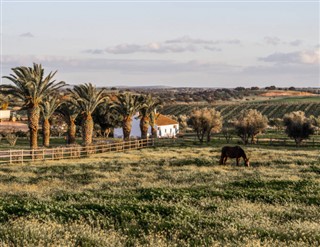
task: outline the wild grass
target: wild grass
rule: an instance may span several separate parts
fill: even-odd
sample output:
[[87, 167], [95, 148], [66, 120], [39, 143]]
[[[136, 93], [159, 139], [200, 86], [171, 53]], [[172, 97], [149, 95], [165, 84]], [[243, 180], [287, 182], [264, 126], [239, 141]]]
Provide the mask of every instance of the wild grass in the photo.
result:
[[0, 166], [0, 245], [7, 246], [271, 246], [320, 246], [320, 159], [318, 149], [272, 149], [250, 146], [245, 149], [251, 161], [251, 167], [235, 166], [235, 160], [229, 160], [226, 166], [218, 165], [221, 146], [212, 146], [187, 145], [171, 147], [161, 147], [111, 154], [101, 154], [87, 159], [77, 160]]

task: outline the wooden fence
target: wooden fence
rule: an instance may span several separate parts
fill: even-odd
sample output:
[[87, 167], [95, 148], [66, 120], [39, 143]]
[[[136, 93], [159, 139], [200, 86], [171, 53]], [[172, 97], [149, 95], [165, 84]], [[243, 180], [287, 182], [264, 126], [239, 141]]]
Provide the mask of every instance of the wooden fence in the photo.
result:
[[70, 159], [78, 158], [87, 157], [93, 154], [105, 153], [110, 152], [118, 152], [126, 150], [135, 150], [148, 147], [155, 146], [155, 139], [140, 139], [142, 140], [120, 141], [122, 142], [105, 143], [97, 144], [89, 146], [77, 146], [63, 147], [40, 149], [35, 149], [13, 150], [0, 151], [0, 164], [15, 163], [21, 163], [28, 162], [49, 160]]

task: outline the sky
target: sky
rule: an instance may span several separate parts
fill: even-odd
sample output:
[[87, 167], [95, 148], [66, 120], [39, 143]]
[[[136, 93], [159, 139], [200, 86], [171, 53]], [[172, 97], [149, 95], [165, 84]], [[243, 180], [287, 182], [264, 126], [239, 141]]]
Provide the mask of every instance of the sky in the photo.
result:
[[[274, 85], [278, 87], [320, 87], [320, 0], [312, 1], [274, 1], [270, 0], [244, 1], [108, 1], [99, 0], [87, 1], [62, 0], [48, 1], [41, 0], [27, 1], [1, 0], [1, 77], [12, 73], [11, 68], [22, 66], [31, 67], [33, 63], [41, 63], [47, 75], [50, 71], [58, 71], [55, 78], [73, 84], [90, 82], [98, 86], [153, 86], [157, 85], [179, 87], [264, 87]], [[7, 83], [7, 79], [2, 79], [2, 83]]]

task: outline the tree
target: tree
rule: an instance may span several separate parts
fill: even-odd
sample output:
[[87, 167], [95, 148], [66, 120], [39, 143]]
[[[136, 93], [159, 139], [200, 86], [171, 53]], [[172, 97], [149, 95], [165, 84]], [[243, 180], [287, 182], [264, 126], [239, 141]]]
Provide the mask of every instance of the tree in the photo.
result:
[[208, 109], [209, 108], [205, 108], [201, 109], [197, 109], [193, 110], [188, 121], [187, 122], [196, 132], [198, 139], [202, 144], [205, 136], [207, 137], [206, 139], [208, 143], [210, 140], [211, 133], [220, 131], [222, 126], [222, 118], [220, 112], [215, 110], [214, 108]]
[[40, 105], [44, 100], [46, 98], [56, 92], [57, 90], [65, 85], [65, 82], [61, 81], [57, 83], [53, 79], [57, 71], [51, 72], [44, 78], [44, 71], [40, 63], [40, 65], [34, 63], [32, 68], [30, 67], [16, 67], [11, 70], [15, 73], [8, 76], [2, 77], [8, 79], [14, 84], [12, 85], [7, 84], [1, 86], [1, 89], [4, 89], [6, 94], [10, 94], [24, 102], [24, 108], [27, 109], [28, 119], [28, 125], [30, 133], [30, 146], [33, 150], [38, 147], [38, 143], [37, 143], [40, 113]]
[[120, 94], [116, 95], [116, 99], [112, 103], [112, 108], [121, 116], [122, 120], [122, 124], [124, 140], [129, 140], [132, 126], [132, 118], [140, 109], [142, 105], [142, 102], [140, 96], [138, 95], [133, 94], [129, 93], [122, 93], [124, 94]]
[[245, 110], [240, 112], [240, 114], [237, 119], [233, 121], [234, 126], [237, 134], [242, 140], [244, 144], [248, 144], [249, 138], [251, 138], [251, 144], [255, 143], [255, 139], [257, 135], [265, 130], [267, 126], [268, 121], [267, 117], [263, 116], [260, 112], [254, 109], [248, 109], [250, 110]]
[[84, 83], [86, 84], [77, 85], [72, 89], [67, 89], [70, 93], [71, 100], [70, 102], [74, 104], [78, 109], [82, 117], [82, 141], [85, 146], [90, 145], [92, 142], [93, 129], [94, 123], [92, 118], [92, 114], [96, 107], [105, 101], [109, 97], [104, 95], [104, 89], [98, 91], [95, 86], [90, 83]]
[[179, 131], [183, 132], [187, 130], [188, 126], [187, 122], [188, 118], [186, 115], [182, 114], [183, 115], [178, 115], [177, 122], [178, 120], [179, 126]]
[[296, 145], [299, 146], [304, 139], [308, 139], [310, 135], [314, 134], [314, 128], [312, 125], [311, 120], [306, 117], [304, 112], [300, 111], [295, 111], [297, 112], [292, 112], [285, 115], [283, 119], [285, 127], [286, 127], [285, 131], [287, 135], [291, 138], [295, 140]]
[[43, 146], [48, 147], [49, 147], [50, 143], [50, 127], [51, 129], [50, 121], [49, 121], [51, 117], [57, 109], [61, 104], [62, 103], [60, 99], [55, 95], [53, 96], [49, 96], [41, 103], [40, 107], [42, 115], [43, 120], [42, 122], [43, 142]]
[[320, 115], [317, 117], [316, 117], [313, 115], [312, 115], [309, 117], [313, 126], [314, 126], [315, 134], [318, 134], [319, 133], [320, 125]]
[[152, 119], [155, 119], [154, 115], [156, 110], [161, 104], [160, 100], [153, 98], [150, 94], [148, 95], [141, 95], [140, 98], [142, 104], [139, 111], [140, 122], [141, 138], [142, 139], [146, 139], [147, 137], [148, 129], [150, 125], [152, 129], [152, 135], [154, 138], [154, 133], [153, 131], [155, 123]]
[[10, 95], [6, 95], [0, 94], [0, 109], [3, 110], [7, 110], [11, 99], [11, 96]]
[[95, 123], [97, 123], [100, 127], [101, 131], [101, 135], [104, 137], [109, 137], [110, 132], [111, 134], [112, 128], [116, 127], [121, 126], [121, 122], [119, 116], [116, 111], [112, 108], [110, 104], [105, 103], [99, 105], [94, 112], [92, 116]]
[[75, 144], [76, 140], [76, 119], [80, 112], [79, 108], [75, 105], [77, 104], [76, 102], [72, 103], [71, 104], [72, 98], [67, 98], [67, 101], [63, 102], [57, 110], [58, 113], [61, 114], [64, 120], [67, 124], [68, 125], [67, 136], [67, 144]]

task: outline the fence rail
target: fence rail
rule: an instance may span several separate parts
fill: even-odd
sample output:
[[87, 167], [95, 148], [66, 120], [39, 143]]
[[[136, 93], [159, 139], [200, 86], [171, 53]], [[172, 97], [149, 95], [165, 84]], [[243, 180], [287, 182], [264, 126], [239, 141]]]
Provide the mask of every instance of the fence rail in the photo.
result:
[[126, 150], [135, 150], [148, 147], [155, 146], [155, 139], [142, 139], [140, 140], [135, 140], [118, 142], [108, 143], [104, 143], [88, 146], [78, 146], [62, 147], [42, 149], [34, 149], [12, 150], [0, 151], [0, 164], [15, 163], [20, 163], [36, 161], [67, 159], [87, 157], [93, 154], [105, 153], [112, 152], [118, 152]]

